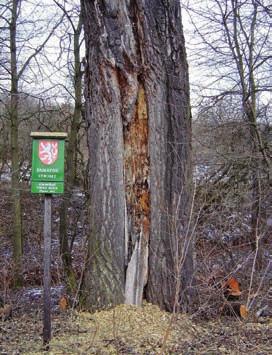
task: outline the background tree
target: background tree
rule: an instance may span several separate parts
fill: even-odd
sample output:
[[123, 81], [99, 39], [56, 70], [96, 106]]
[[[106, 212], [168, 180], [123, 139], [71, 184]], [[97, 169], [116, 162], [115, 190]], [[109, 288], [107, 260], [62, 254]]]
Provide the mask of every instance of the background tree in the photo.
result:
[[[22, 239], [22, 224], [20, 194], [20, 162], [19, 151], [20, 153], [19, 138], [20, 123], [19, 110], [20, 98], [22, 95], [25, 82], [30, 81], [30, 77], [27, 77], [26, 73], [31, 73], [31, 64], [39, 56], [52, 35], [59, 24], [53, 16], [48, 31], [48, 22], [46, 22], [47, 28], [46, 34], [44, 36], [44, 22], [40, 21], [41, 25], [37, 27], [37, 23], [30, 16], [36, 18], [39, 6], [30, 3], [26, 10], [27, 16], [22, 16], [23, 9], [22, 5], [26, 5], [28, 1], [18, 0], [12, 0], [1, 6], [1, 19], [3, 24], [4, 34], [1, 41], [5, 48], [4, 55], [5, 60], [1, 67], [5, 81], [3, 85], [9, 95], [8, 116], [10, 127], [9, 131], [10, 139], [11, 177], [12, 212], [13, 218], [13, 248], [15, 281], [15, 285], [21, 284], [21, 264], [23, 244]], [[39, 40], [41, 41], [38, 45]]]
[[192, 20], [198, 43], [194, 42], [193, 54], [196, 61], [208, 71], [213, 66], [213, 73], [207, 80], [203, 80], [204, 89], [203, 94], [207, 97], [214, 99], [214, 104], [228, 96], [237, 96], [240, 101], [236, 104], [241, 106], [241, 115], [247, 128], [248, 168], [251, 185], [250, 189], [252, 194], [251, 203], [251, 231], [248, 236], [253, 249], [257, 249], [260, 231], [261, 210], [264, 182], [270, 184], [271, 166], [271, 157], [269, 147], [264, 140], [261, 127], [263, 109], [267, 104], [271, 89], [271, 80], [267, 74], [271, 67], [272, 58], [270, 53], [271, 41], [270, 31], [272, 25], [268, 2], [253, 0], [244, 1], [234, 0], [229, 1], [213, 0], [203, 2], [194, 1], [188, 2]]
[[102, 1], [98, 3], [82, 0], [86, 46], [85, 97], [88, 127], [90, 202], [90, 218], [89, 255], [83, 283], [83, 302], [90, 308], [99, 308], [124, 302], [140, 304], [145, 286], [147, 299], [171, 311], [175, 305], [181, 305], [186, 309], [190, 300], [189, 292], [193, 274], [192, 240], [189, 225], [192, 193], [191, 178], [191, 127], [188, 74], [179, 2], [173, 1]]

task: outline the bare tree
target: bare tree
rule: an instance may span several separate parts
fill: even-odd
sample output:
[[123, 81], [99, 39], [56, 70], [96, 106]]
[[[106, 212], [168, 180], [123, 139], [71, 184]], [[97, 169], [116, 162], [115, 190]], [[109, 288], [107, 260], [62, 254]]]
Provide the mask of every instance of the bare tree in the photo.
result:
[[191, 16], [198, 43], [194, 43], [193, 51], [196, 61], [205, 65], [207, 71], [213, 69], [207, 80], [202, 85], [209, 87], [204, 90], [204, 94], [214, 99], [215, 103], [227, 96], [239, 96], [244, 120], [247, 124], [248, 130], [249, 167], [251, 174], [250, 178], [252, 198], [250, 240], [254, 250], [259, 232], [261, 196], [261, 181], [265, 173], [269, 182], [271, 178], [271, 157], [263, 138], [259, 124], [262, 108], [272, 90], [271, 79], [268, 74], [272, 64], [271, 47], [271, 34], [272, 24], [269, 12], [269, 5], [267, 1], [248, 0], [244, 1], [236, 0], [226, 1], [213, 0], [204, 2], [194, 1], [189, 2], [189, 12]]
[[39, 56], [57, 27], [62, 20], [58, 18], [59, 21], [52, 21], [48, 29], [48, 21], [46, 35], [43, 28], [37, 25], [35, 21], [38, 4], [30, 4], [29, 7], [32, 12], [26, 18], [22, 15], [23, 9], [23, 5], [27, 4], [27, 0], [12, 0], [0, 6], [1, 19], [4, 25], [3, 27], [5, 31], [4, 39], [5, 47], [5, 55], [10, 60], [6, 60], [1, 67], [5, 81], [3, 86], [10, 97], [8, 111], [10, 126], [10, 142], [11, 172], [12, 176], [11, 181], [13, 228], [13, 247], [15, 279], [15, 285], [21, 284], [22, 233], [21, 208], [20, 195], [20, 163], [19, 154], [20, 150], [19, 143], [20, 124], [19, 109], [19, 104], [20, 96], [23, 90], [23, 84], [31, 80], [27, 77], [32, 72], [31, 64]]

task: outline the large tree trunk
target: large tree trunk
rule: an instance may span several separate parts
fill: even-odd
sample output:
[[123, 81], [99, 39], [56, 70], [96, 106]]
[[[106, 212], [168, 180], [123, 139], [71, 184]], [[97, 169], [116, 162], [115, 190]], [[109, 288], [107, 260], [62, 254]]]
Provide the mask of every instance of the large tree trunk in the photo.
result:
[[99, 2], [82, 0], [87, 51], [85, 83], [86, 113], [90, 159], [90, 221], [89, 256], [83, 286], [85, 304], [93, 309], [123, 302], [141, 304], [145, 285], [147, 299], [170, 311], [181, 302], [188, 305], [188, 291], [192, 281], [193, 269], [192, 243], [188, 224], [191, 206], [191, 126], [188, 75], [179, 3], [175, 1], [151, 0], [120, 1], [104, 0]]

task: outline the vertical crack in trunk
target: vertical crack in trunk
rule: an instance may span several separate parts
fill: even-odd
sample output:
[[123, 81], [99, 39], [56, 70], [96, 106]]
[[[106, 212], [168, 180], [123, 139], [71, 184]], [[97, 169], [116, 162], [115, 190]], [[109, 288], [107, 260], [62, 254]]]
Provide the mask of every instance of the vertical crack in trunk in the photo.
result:
[[126, 231], [128, 241], [126, 281], [125, 290], [125, 302], [131, 304], [141, 305], [142, 301], [144, 287], [147, 281], [148, 255], [148, 246], [150, 230], [150, 203], [149, 172], [150, 168], [148, 146], [148, 119], [146, 97], [145, 91], [143, 85], [139, 82], [134, 114], [131, 121], [124, 127], [124, 175], [126, 194], [126, 220], [127, 224]]
[[[141, 304], [148, 266], [148, 282], [146, 286], [146, 299], [172, 312], [176, 286], [174, 254], [177, 234], [182, 246], [184, 242], [182, 233], [186, 227], [191, 206], [191, 127], [188, 72], [181, 18], [181, 10], [179, 2], [151, 1], [94, 1], [82, 0], [87, 60], [85, 77], [86, 119], [88, 123], [88, 143], [90, 155], [89, 173], [90, 189], [90, 214], [89, 258], [84, 277], [83, 289], [87, 307], [94, 309], [123, 302], [124, 278], [126, 271], [125, 298], [127, 303]], [[191, 242], [182, 269], [182, 291], [178, 295], [181, 306], [185, 306], [190, 295], [189, 291], [193, 275], [193, 251]], [[167, 212], [176, 211], [175, 196], [180, 196], [180, 207], [177, 212], [175, 222], [177, 233], [171, 227], [171, 217]]]

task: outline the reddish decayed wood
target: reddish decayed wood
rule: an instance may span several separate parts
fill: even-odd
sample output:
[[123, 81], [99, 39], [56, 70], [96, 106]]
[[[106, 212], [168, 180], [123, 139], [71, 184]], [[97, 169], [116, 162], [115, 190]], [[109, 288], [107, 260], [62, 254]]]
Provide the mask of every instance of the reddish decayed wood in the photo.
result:
[[134, 230], [140, 231], [142, 228], [147, 236], [150, 223], [146, 223], [150, 218], [150, 195], [148, 183], [149, 167], [148, 138], [148, 121], [146, 101], [144, 89], [141, 85], [139, 87], [137, 100], [135, 108], [135, 113], [133, 119], [125, 130], [124, 138], [125, 148], [125, 169], [126, 191], [127, 206], [132, 220]]

